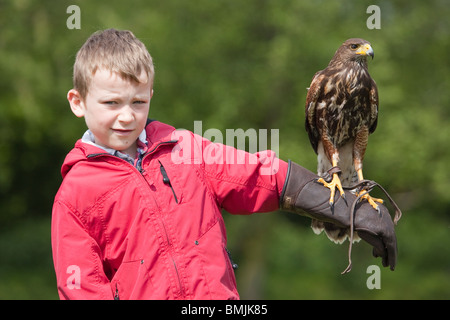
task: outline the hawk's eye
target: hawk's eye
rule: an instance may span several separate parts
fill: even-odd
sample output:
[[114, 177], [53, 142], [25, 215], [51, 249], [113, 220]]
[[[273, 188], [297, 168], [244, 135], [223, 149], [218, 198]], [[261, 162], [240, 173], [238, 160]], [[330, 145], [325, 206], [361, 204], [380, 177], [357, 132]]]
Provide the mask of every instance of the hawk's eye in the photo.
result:
[[353, 44], [350, 46], [352, 50], [354, 50], [358, 48], [358, 45], [357, 44]]

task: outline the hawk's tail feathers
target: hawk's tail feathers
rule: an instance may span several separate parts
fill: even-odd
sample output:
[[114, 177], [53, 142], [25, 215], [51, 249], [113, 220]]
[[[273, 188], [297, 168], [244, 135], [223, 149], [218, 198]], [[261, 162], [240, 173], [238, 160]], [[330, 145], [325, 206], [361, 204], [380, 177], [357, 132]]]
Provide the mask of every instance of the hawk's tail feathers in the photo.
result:
[[[312, 219], [311, 223], [311, 227], [314, 233], [318, 235], [324, 231], [328, 238], [333, 242], [337, 244], [345, 243], [346, 239], [350, 239], [350, 228], [341, 228], [334, 225], [330, 223], [321, 221], [314, 219]], [[353, 243], [358, 242], [361, 240], [357, 233], [354, 233], [353, 238]]]

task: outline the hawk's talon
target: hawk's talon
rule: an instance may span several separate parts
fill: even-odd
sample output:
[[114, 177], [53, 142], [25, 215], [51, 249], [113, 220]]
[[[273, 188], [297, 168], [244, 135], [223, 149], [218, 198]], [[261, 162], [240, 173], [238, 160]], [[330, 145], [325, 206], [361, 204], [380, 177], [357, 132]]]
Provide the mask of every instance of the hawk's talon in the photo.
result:
[[348, 204], [347, 200], [345, 196], [345, 193], [344, 195], [343, 193], [342, 198], [344, 201], [346, 205], [347, 207], [348, 205]]
[[334, 209], [334, 201], [336, 188], [338, 189], [342, 198], [346, 201], [345, 198], [345, 194], [340, 180], [336, 172], [333, 174], [333, 178], [330, 183], [326, 181], [322, 178], [317, 179], [317, 182], [323, 184], [323, 185], [331, 190], [329, 204], [332, 210]]
[[378, 205], [375, 203], [377, 202], [381, 204], [384, 202], [382, 199], [376, 198], [371, 197], [366, 190], [363, 190], [359, 192], [358, 196], [361, 196], [360, 199], [361, 202], [363, 199], [367, 200], [372, 207], [380, 214], [380, 209]]

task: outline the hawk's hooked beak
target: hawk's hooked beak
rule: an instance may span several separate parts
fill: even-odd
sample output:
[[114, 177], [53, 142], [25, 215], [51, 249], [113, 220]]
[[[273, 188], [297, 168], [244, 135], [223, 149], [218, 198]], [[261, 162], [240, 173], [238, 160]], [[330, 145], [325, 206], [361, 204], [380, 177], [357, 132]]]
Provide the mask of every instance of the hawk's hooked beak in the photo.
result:
[[359, 50], [355, 52], [357, 53], [356, 54], [364, 55], [368, 55], [372, 57], [373, 60], [374, 56], [374, 52], [370, 44], [366, 44], [362, 46], [361, 46]]

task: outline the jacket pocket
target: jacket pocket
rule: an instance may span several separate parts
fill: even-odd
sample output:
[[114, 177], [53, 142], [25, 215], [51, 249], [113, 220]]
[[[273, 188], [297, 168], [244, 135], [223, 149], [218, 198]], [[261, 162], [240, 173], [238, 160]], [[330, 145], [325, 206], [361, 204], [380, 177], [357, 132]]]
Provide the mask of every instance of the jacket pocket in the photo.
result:
[[232, 263], [225, 247], [225, 237], [223, 233], [221, 224], [224, 223], [220, 220], [217, 220], [215, 224], [194, 242], [195, 248], [201, 261], [202, 275], [205, 279], [207, 289], [208, 287], [210, 299], [236, 299], [239, 297], [236, 284], [235, 276]]
[[111, 287], [115, 300], [122, 300], [135, 299], [140, 296], [142, 288], [145, 283], [151, 282], [148, 275], [145, 271], [146, 267], [145, 267], [143, 259], [137, 260], [122, 262], [117, 272], [114, 276], [111, 282]]

